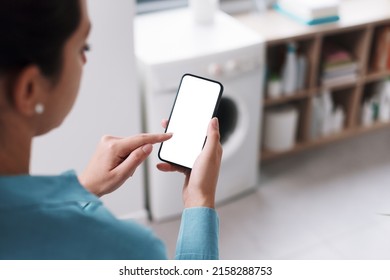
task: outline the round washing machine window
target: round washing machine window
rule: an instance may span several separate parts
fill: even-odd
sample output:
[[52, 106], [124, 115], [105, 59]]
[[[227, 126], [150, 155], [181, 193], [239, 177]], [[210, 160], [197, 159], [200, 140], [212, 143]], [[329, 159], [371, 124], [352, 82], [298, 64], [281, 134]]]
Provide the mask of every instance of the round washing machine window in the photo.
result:
[[222, 144], [226, 143], [229, 138], [233, 133], [234, 132], [237, 125], [238, 115], [238, 111], [237, 107], [235, 103], [231, 98], [227, 97], [222, 97], [224, 98], [221, 98], [217, 113], [217, 116], [219, 120], [220, 130], [220, 137], [221, 144]]

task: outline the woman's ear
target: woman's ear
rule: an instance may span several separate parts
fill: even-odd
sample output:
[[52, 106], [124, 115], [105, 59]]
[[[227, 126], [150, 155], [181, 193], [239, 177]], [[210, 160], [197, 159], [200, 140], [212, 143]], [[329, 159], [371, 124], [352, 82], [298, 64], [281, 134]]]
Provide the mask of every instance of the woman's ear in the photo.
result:
[[40, 70], [37, 66], [32, 65], [24, 68], [18, 75], [14, 81], [11, 91], [13, 101], [15, 109], [20, 113], [28, 117], [30, 117], [36, 114], [36, 109], [37, 104], [42, 104], [45, 99], [45, 94], [44, 78]]

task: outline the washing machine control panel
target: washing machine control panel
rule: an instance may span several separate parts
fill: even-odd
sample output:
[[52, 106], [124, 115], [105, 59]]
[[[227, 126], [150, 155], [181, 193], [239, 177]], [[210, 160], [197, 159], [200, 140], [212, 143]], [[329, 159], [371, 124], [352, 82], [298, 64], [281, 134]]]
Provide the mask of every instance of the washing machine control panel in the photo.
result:
[[260, 66], [260, 60], [256, 57], [246, 57], [248, 58], [234, 59], [229, 59], [225, 61], [217, 62], [212, 62], [208, 64], [206, 72], [212, 77], [216, 78], [220, 78], [224, 76], [233, 76], [245, 72], [251, 71]]
[[233, 74], [239, 70], [239, 63], [238, 61], [234, 59], [231, 59], [227, 61], [224, 68], [226, 73], [229, 74]]
[[207, 68], [207, 71], [209, 75], [214, 77], [218, 77], [222, 76], [223, 72], [223, 66], [221, 64], [217, 63], [210, 63]]
[[232, 51], [211, 54], [206, 56], [199, 57], [183, 60], [173, 61], [169, 63], [159, 64], [153, 65], [148, 67], [148, 71], [146, 72], [150, 79], [146, 83], [149, 88], [153, 88], [157, 92], [177, 92], [177, 81], [179, 81], [184, 73], [191, 73], [220, 81], [228, 80], [240, 76], [245, 75], [258, 69], [264, 67], [264, 50], [263, 45], [258, 44]]

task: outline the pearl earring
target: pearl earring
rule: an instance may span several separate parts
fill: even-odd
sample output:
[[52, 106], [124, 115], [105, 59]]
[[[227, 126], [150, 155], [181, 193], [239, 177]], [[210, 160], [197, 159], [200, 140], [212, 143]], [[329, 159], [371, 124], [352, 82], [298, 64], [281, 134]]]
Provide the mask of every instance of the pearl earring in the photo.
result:
[[35, 107], [35, 112], [40, 115], [43, 114], [43, 113], [45, 109], [43, 104], [41, 103], [37, 103]]

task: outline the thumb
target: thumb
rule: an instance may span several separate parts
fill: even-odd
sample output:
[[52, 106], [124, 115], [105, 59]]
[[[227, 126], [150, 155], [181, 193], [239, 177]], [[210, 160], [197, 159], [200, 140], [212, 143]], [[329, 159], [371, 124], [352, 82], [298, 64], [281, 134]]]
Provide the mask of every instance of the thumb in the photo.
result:
[[204, 149], [207, 150], [215, 150], [220, 143], [220, 139], [219, 124], [218, 118], [214, 117], [210, 122], [208, 127], [207, 138]]

